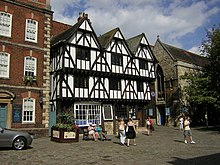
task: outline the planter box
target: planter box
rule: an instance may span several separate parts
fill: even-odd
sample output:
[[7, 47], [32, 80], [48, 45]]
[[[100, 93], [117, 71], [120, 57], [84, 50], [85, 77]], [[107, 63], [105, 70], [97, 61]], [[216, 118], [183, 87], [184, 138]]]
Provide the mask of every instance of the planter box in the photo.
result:
[[59, 130], [57, 129], [52, 127], [51, 130], [51, 141], [53, 141], [63, 143], [67, 143], [78, 142], [79, 140], [79, 129], [71, 130], [73, 131]]

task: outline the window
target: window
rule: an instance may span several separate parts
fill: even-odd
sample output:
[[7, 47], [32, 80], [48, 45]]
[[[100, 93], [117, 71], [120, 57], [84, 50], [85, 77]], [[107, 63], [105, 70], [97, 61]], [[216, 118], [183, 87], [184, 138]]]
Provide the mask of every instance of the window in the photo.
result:
[[85, 104], [81, 103], [83, 104], [75, 104], [74, 111], [74, 115], [76, 124], [80, 126], [85, 126], [90, 124], [88, 123], [99, 124], [101, 123], [101, 105], [99, 104]]
[[139, 60], [139, 68], [142, 69], [146, 69], [147, 70], [148, 69], [147, 62], [143, 60]]
[[23, 110], [22, 121], [25, 122], [35, 122], [35, 99], [30, 98], [27, 98], [23, 99]]
[[30, 19], [26, 19], [26, 24], [25, 39], [26, 41], [35, 42], [37, 42], [37, 36], [38, 26], [38, 22], [34, 20]]
[[9, 63], [10, 55], [4, 52], [0, 52], [0, 77], [5, 78], [9, 78]]
[[112, 90], [119, 90], [120, 92], [121, 88], [121, 81], [119, 79], [115, 79], [111, 78], [113, 79], [109, 79], [109, 89]]
[[28, 57], [25, 57], [25, 59], [24, 66], [25, 64], [24, 69], [24, 76], [35, 77], [36, 75], [36, 60], [37, 62], [36, 58], [30, 56], [26, 56]]
[[139, 92], [143, 92], [144, 90], [143, 86], [143, 82], [137, 82], [137, 91]]
[[115, 65], [122, 66], [122, 62], [123, 58], [121, 54], [112, 53], [111, 56], [111, 61], [112, 65]]
[[12, 15], [8, 13], [2, 12], [0, 12], [0, 35], [8, 37], [11, 37], [12, 19]]
[[90, 61], [90, 50], [89, 49], [84, 47], [85, 48], [77, 47], [76, 52], [76, 58], [80, 60], [83, 60]]
[[88, 88], [89, 86], [89, 81], [88, 77], [77, 77], [77, 75], [74, 79], [75, 88]]

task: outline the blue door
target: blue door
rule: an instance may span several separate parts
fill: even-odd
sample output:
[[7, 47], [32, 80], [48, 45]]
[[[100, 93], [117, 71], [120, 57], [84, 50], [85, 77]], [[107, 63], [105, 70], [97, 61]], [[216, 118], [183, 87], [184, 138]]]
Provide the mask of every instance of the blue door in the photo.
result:
[[6, 126], [7, 111], [7, 104], [0, 104], [0, 127], [1, 127], [5, 128]]
[[51, 127], [56, 124], [56, 111], [50, 111], [49, 114], [49, 136], [51, 136]]

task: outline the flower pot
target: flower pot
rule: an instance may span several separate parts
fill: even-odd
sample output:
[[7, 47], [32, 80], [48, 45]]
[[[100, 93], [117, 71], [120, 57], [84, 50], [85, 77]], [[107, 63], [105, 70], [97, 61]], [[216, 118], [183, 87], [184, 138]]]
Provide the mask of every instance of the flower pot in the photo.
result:
[[63, 143], [67, 143], [78, 142], [79, 140], [79, 129], [76, 128], [72, 130], [68, 130], [68, 131], [65, 129], [60, 129], [52, 127], [51, 130], [51, 141], [53, 141]]

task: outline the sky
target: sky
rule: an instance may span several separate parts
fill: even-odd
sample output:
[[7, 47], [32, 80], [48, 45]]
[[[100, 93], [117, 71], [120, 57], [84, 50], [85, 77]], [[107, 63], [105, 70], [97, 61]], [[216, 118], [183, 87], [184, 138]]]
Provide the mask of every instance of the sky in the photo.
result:
[[155, 44], [158, 34], [160, 39], [164, 43], [196, 53], [200, 55], [199, 49], [201, 46], [202, 41], [206, 39], [207, 30], [212, 28], [215, 25], [220, 25], [220, 0], [51, 0], [51, 7], [54, 12], [53, 16], [55, 21], [58, 21], [66, 24], [73, 25], [76, 23], [80, 12], [86, 13], [92, 23], [92, 26], [97, 36], [101, 35], [115, 28], [119, 27], [126, 40], [144, 32], [151, 46]]

